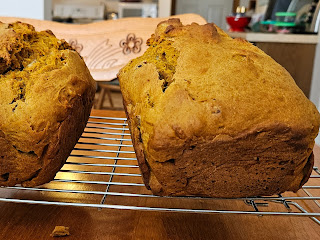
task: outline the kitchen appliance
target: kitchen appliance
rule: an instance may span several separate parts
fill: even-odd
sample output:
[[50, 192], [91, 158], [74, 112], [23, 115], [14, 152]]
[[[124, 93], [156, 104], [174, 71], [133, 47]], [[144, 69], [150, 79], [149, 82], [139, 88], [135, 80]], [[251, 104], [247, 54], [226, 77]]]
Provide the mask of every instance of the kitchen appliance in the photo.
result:
[[299, 32], [306, 33], [318, 33], [319, 29], [320, 18], [319, 14], [320, 8], [320, 1], [318, 0], [293, 0], [289, 6], [287, 11], [290, 12], [296, 12], [297, 16], [296, 17], [296, 23], [298, 27], [297, 29]]
[[319, 11], [320, 13], [320, 1], [313, 1], [313, 2], [308, 13], [308, 17], [310, 17], [307, 19], [306, 32], [317, 33], [319, 32], [320, 16]]
[[118, 12], [119, 18], [128, 17], [149, 17], [156, 18], [158, 14], [157, 4], [155, 3], [132, 2], [131, 2], [119, 2], [118, 7]]
[[105, 5], [101, 4], [55, 4], [54, 7], [53, 16], [53, 20], [58, 21], [65, 22], [65, 21], [74, 23], [79, 22], [84, 23], [104, 20], [105, 12]]

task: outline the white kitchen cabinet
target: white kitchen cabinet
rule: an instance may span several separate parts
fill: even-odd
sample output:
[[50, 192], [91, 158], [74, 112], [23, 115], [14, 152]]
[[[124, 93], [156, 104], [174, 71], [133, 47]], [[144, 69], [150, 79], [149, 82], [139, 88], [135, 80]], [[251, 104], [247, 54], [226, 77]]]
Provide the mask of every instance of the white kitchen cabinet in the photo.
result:
[[171, 13], [172, 0], [159, 0], [158, 3], [158, 17], [168, 17], [172, 14]]
[[18, 17], [29, 18], [44, 20], [51, 20], [52, 18], [52, 1], [50, 0], [30, 0], [26, 1], [24, 0], [0, 0], [0, 16]]

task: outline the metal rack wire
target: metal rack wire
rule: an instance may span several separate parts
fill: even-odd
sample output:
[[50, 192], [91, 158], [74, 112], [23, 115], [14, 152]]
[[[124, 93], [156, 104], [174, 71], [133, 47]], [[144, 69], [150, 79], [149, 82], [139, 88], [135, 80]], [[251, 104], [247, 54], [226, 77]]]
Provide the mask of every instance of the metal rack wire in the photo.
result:
[[[319, 224], [320, 211], [320, 184], [320, 170], [315, 166], [310, 180], [297, 194], [287, 193], [278, 196], [229, 199], [221, 199], [186, 197], [159, 197], [154, 195], [144, 187], [133, 148], [128, 127], [125, 118], [99, 117], [91, 116], [84, 133], [75, 147], [63, 168], [58, 172], [54, 180], [47, 184], [33, 188], [29, 188], [18, 186], [0, 188], [0, 202], [6, 202], [51, 205], [78, 206], [88, 207], [135, 210], [217, 214], [244, 214], [264, 216], [270, 215], [301, 216], [309, 217]], [[200, 208], [205, 202], [206, 209]]]

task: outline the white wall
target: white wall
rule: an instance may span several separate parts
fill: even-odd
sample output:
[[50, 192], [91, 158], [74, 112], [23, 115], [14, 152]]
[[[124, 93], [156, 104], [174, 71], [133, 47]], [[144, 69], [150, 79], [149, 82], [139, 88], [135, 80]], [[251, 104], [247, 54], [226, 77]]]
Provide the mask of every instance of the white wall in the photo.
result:
[[22, 17], [27, 18], [51, 20], [52, 18], [52, 1], [50, 0], [26, 0], [0, 0], [0, 14], [1, 16]]

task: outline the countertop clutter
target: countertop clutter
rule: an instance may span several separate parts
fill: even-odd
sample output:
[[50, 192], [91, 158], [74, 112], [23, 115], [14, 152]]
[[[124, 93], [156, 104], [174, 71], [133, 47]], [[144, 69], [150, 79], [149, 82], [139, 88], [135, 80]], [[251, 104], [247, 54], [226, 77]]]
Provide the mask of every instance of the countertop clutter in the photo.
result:
[[[307, 216], [286, 216], [280, 213], [276, 216], [260, 216], [259, 214], [270, 211], [288, 213], [284, 203], [289, 203], [292, 212], [301, 212], [291, 204], [290, 198], [280, 203], [274, 203], [270, 201], [252, 201], [216, 199], [186, 198], [161, 198], [153, 196], [144, 187], [135, 162], [130, 156], [134, 155], [124, 117], [124, 112], [119, 111], [93, 110], [89, 125], [69, 159], [67, 164], [51, 183], [41, 186], [36, 190], [29, 190], [17, 187], [13, 188], [1, 188], [0, 227], [0, 239], [26, 240], [31, 239], [54, 239], [50, 236], [55, 229], [69, 230], [65, 239], [213, 239], [320, 239], [319, 224]], [[291, 200], [298, 203], [307, 211], [319, 214], [319, 204], [311, 200]], [[313, 184], [319, 185], [316, 175], [307, 184], [306, 190], [316, 196], [320, 196], [320, 190], [312, 189]], [[218, 211], [209, 213], [189, 212], [181, 212], [174, 209], [209, 209]], [[284, 193], [285, 197], [306, 197], [307, 195], [302, 189], [295, 193]], [[314, 148], [316, 166], [320, 164], [320, 147]], [[68, 184], [69, 191], [63, 191], [64, 184]], [[114, 164], [119, 164], [115, 170], [111, 170]], [[92, 159], [87, 155], [96, 155]], [[32, 204], [22, 203], [27, 200]], [[88, 150], [97, 149], [94, 153]], [[71, 181], [66, 183], [68, 177]], [[84, 205], [91, 203], [97, 205]], [[90, 139], [91, 135], [96, 137]], [[318, 174], [314, 171], [312, 175]], [[93, 122], [103, 122], [98, 124]], [[104, 133], [109, 130], [109, 134]]]
[[[284, 0], [279, 0], [275, 1], [250, 1], [248, 6], [238, 6], [234, 13], [229, 16], [233, 17], [233, 22], [228, 21], [228, 16], [226, 19], [229, 25], [230, 35], [244, 38], [252, 42], [270, 42], [315, 44], [318, 42], [318, 38], [317, 34], [319, 30], [320, 18], [320, 2], [317, 0], [292, 1]], [[248, 19], [249, 21], [240, 28], [238, 27], [242, 19]]]
[[294, 0], [290, 1], [286, 0], [276, 0], [274, 1], [249, 1], [248, 10], [239, 7], [233, 15], [236, 20], [237, 16], [246, 17], [251, 19], [250, 23], [241, 31], [231, 31], [235, 28], [230, 27], [228, 34], [234, 38], [242, 38], [250, 42], [268, 54], [288, 71], [307, 97], [311, 99], [318, 107], [319, 100], [318, 89], [317, 89], [319, 57], [318, 44], [320, 41], [319, 31], [320, 21], [320, 0]]

